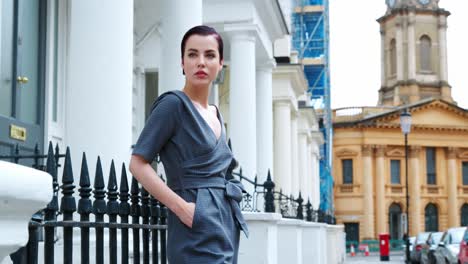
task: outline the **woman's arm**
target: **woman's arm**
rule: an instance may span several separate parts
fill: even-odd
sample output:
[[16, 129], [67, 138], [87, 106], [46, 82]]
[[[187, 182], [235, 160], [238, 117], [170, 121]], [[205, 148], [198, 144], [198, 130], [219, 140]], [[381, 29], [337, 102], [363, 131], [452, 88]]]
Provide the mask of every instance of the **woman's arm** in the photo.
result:
[[145, 159], [138, 155], [132, 155], [129, 168], [132, 174], [143, 187], [156, 199], [162, 203], [178, 216], [183, 223], [189, 227], [192, 227], [193, 217], [194, 216], [195, 204], [187, 202], [169, 188], [157, 175], [157, 174], [151, 166]]

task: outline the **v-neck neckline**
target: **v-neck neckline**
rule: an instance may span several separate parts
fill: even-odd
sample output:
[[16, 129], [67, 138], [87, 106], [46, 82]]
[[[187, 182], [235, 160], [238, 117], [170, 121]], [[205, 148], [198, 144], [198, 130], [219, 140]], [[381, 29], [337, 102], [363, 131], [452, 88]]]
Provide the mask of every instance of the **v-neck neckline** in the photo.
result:
[[190, 106], [195, 113], [196, 111], [196, 115], [201, 119], [205, 126], [207, 126], [211, 132], [211, 134], [215, 140], [216, 145], [220, 142], [224, 132], [224, 127], [221, 119], [221, 115], [218, 108], [214, 105], [216, 109], [216, 114], [218, 121], [220, 125], [220, 133], [219, 138], [217, 137], [215, 132], [213, 128], [212, 128], [201, 114], [188, 95], [183, 91], [179, 90], [178, 92], [182, 93], [185, 98], [189, 101]]

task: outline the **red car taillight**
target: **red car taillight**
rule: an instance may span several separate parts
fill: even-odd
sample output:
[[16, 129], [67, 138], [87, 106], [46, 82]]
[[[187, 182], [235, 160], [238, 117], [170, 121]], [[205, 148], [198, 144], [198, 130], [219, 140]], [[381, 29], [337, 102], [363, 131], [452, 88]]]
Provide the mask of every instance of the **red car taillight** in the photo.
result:
[[416, 248], [415, 246], [416, 251], [420, 251], [422, 249], [422, 245], [416, 245]]

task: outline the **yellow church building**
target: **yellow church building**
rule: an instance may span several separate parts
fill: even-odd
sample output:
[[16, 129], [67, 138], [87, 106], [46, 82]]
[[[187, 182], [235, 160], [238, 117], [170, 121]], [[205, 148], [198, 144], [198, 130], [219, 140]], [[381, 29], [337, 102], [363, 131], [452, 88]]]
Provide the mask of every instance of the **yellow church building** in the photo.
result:
[[[377, 107], [351, 107], [333, 110], [334, 136], [333, 140], [334, 190], [336, 223], [344, 224], [348, 240], [377, 239], [380, 233], [389, 233], [392, 239], [401, 239], [406, 229], [406, 219], [409, 219], [409, 235], [413, 236], [422, 231], [443, 231], [452, 226], [468, 225], [468, 111], [457, 106], [451, 95], [451, 88], [447, 79], [447, 46], [446, 35], [449, 12], [439, 7], [439, 0], [387, 0], [387, 11], [378, 21], [380, 25], [382, 59], [381, 63], [382, 83], [379, 93], [379, 101]], [[406, 161], [405, 142], [400, 126], [400, 114], [407, 110], [412, 116], [411, 131], [408, 135], [408, 155]], [[407, 204], [406, 195], [407, 187], [409, 199]]]

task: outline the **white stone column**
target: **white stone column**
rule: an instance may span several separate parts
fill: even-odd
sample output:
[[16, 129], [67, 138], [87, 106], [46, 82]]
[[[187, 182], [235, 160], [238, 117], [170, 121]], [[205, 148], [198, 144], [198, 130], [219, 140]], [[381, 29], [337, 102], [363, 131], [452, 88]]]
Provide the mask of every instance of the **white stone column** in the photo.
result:
[[300, 182], [299, 168], [298, 155], [298, 113], [294, 110], [292, 111], [294, 111], [291, 115], [291, 150], [292, 154], [291, 171], [291, 180], [292, 190], [291, 194], [295, 196], [293, 197], [298, 197], [299, 194]]
[[291, 134], [291, 113], [290, 102], [286, 101], [275, 101], [274, 104], [274, 172], [275, 170], [274, 181], [276, 184], [276, 190], [282, 189], [284, 193], [289, 195], [291, 192], [291, 165], [292, 151], [290, 142]]
[[457, 199], [457, 159], [456, 155], [457, 149], [450, 146], [447, 150], [447, 182], [448, 204], [448, 226], [460, 226], [460, 219], [458, 211], [459, 207]]
[[310, 186], [311, 180], [311, 174], [309, 174], [310, 169], [307, 168], [311, 165], [309, 159], [309, 145], [307, 141], [307, 130], [303, 129], [299, 131], [298, 140], [298, 160], [299, 168], [298, 172], [300, 176], [299, 186], [299, 190], [301, 191], [303, 199], [307, 202], [307, 198], [311, 198], [311, 190]]
[[256, 110], [257, 126], [257, 174], [259, 183], [263, 183], [266, 179], [269, 170], [273, 175], [273, 132], [272, 83], [272, 69], [275, 65], [274, 61], [270, 61], [258, 67], [257, 66], [256, 77], [256, 82], [257, 86], [256, 90], [257, 112]]
[[404, 71], [403, 62], [404, 64], [403, 58], [404, 54], [403, 53], [403, 40], [402, 25], [401, 21], [398, 21], [396, 25], [396, 51], [397, 59], [396, 57], [397, 71], [397, 81], [403, 80], [403, 69]]
[[416, 78], [416, 54], [415, 33], [415, 16], [414, 12], [410, 12], [409, 16], [408, 25], [408, 34], [407, 38], [408, 40], [408, 79], [411, 80], [415, 80]]
[[239, 31], [229, 31], [231, 44], [230, 81], [230, 101], [229, 105], [230, 111], [230, 136], [234, 154], [243, 170], [244, 175], [252, 179], [254, 178], [257, 171], [257, 144], [256, 103], [256, 82], [255, 39], [254, 35], [247, 31]]
[[363, 197], [364, 201], [363, 205], [364, 207], [363, 224], [365, 228], [363, 235], [364, 238], [369, 239], [375, 239], [374, 222], [374, 210], [373, 187], [373, 169], [372, 162], [373, 164], [372, 150], [372, 146], [368, 145], [364, 145], [362, 148], [362, 166], [363, 170], [362, 174], [363, 190]]
[[161, 49], [161, 58], [159, 72], [159, 94], [163, 93], [170, 90], [178, 89], [182, 89], [186, 80], [182, 73], [180, 44], [183, 36], [187, 30], [194, 26], [202, 24], [202, 0], [193, 0], [189, 1], [183, 0], [172, 0], [170, 1], [160, 1], [161, 5], [162, 22]]
[[443, 81], [447, 82], [448, 80], [447, 59], [447, 40], [446, 36], [447, 26], [447, 18], [444, 14], [439, 17], [439, 43], [440, 65], [440, 79]]

